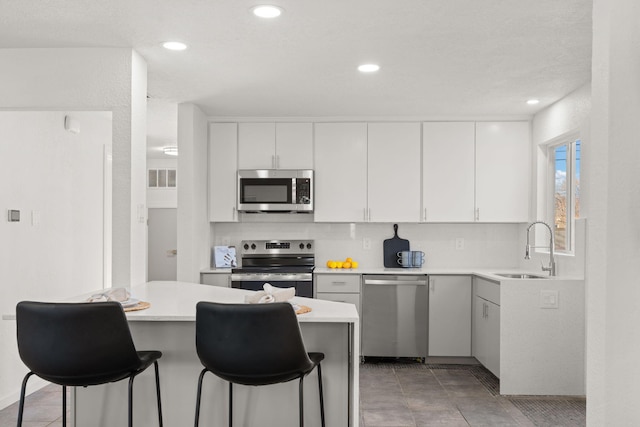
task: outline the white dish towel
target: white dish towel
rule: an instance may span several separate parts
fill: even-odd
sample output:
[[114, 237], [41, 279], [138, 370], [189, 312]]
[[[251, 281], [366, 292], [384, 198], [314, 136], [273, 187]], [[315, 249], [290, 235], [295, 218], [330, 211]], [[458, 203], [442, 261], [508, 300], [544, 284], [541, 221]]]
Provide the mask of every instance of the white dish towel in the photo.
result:
[[288, 301], [295, 296], [295, 288], [281, 288], [275, 287], [268, 283], [263, 284], [263, 291], [258, 291], [254, 294], [245, 296], [245, 302], [250, 304], [263, 303], [284, 302]]

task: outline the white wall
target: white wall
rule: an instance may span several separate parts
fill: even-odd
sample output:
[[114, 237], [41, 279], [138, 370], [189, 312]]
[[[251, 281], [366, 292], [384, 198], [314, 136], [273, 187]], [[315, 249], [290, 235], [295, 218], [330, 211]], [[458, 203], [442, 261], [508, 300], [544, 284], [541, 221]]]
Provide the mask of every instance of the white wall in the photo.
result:
[[199, 271], [207, 265], [209, 254], [209, 237], [207, 176], [208, 172], [207, 119], [203, 112], [196, 106], [192, 104], [179, 104], [178, 109], [178, 144], [179, 148], [178, 165], [179, 180], [178, 199], [178, 257], [177, 280], [200, 283]]
[[[19, 300], [54, 300], [103, 288], [105, 273], [103, 263], [104, 237], [105, 212], [103, 186], [108, 165], [105, 147], [111, 147], [111, 112], [0, 112], [0, 228], [0, 314], [13, 313]], [[16, 400], [22, 376], [27, 372], [17, 353], [14, 321], [0, 321], [0, 340], [3, 349], [0, 358], [0, 409]], [[64, 118], [67, 114], [79, 122], [81, 131], [78, 135], [63, 130]], [[8, 209], [21, 210], [21, 222], [7, 222]]]
[[588, 201], [587, 258], [587, 420], [589, 426], [640, 426], [640, 406], [637, 401], [640, 394], [640, 365], [637, 361], [640, 350], [640, 278], [640, 222], [638, 218], [640, 210], [640, 145], [638, 141], [640, 130], [640, 29], [638, 23], [640, 4], [637, 0], [594, 0], [594, 20], [592, 95], [591, 146], [585, 146], [585, 171], [589, 171]]
[[119, 286], [146, 281], [146, 220], [138, 221], [138, 207], [142, 206], [143, 216], [146, 205], [146, 64], [139, 54], [127, 48], [62, 48], [58, 49], [0, 49], [0, 61], [2, 72], [0, 83], [0, 110], [96, 110], [111, 111], [113, 115], [112, 135], [113, 139], [113, 217], [112, 284]]

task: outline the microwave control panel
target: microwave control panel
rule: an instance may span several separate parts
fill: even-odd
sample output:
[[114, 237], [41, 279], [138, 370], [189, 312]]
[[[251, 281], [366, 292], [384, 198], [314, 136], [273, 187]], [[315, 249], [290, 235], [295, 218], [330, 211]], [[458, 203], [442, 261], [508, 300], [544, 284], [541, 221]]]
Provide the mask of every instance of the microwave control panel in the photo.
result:
[[296, 197], [297, 203], [302, 204], [311, 204], [311, 180], [308, 178], [297, 178], [296, 181]]

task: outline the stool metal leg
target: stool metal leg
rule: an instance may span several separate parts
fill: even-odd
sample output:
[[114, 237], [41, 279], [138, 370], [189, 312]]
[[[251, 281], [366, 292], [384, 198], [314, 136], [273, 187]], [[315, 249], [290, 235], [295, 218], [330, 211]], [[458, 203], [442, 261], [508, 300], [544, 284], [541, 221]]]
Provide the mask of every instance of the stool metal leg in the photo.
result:
[[63, 427], [66, 427], [67, 423], [67, 388], [63, 384], [62, 389], [62, 411], [63, 411], [62, 416], [63, 424], [62, 422]]
[[29, 372], [24, 378], [22, 384], [21, 390], [19, 407], [17, 423], [17, 427], [21, 427], [22, 423], [24, 408], [26, 389], [27, 384], [29, 377], [35, 374], [33, 372]]
[[157, 395], [158, 413], [159, 419], [159, 427], [163, 427], [162, 411], [161, 404], [161, 397], [160, 388], [159, 373], [158, 362], [156, 361], [154, 362], [155, 372], [156, 387]]
[[318, 375], [319, 391], [320, 404], [321, 426], [325, 427], [325, 420], [324, 407], [323, 392], [322, 381], [321, 366], [319, 363], [317, 366]]
[[199, 426], [199, 420], [201, 401], [201, 395], [203, 379], [204, 376], [207, 371], [205, 367], [201, 372], [199, 376], [197, 393], [196, 406], [195, 422], [194, 426], [197, 427]]
[[129, 380], [128, 393], [128, 427], [132, 427], [133, 425], [133, 383], [135, 376], [131, 376]]
[[232, 422], [233, 416], [232, 417], [233, 410], [233, 383], [229, 382], [229, 427], [233, 427], [233, 420]]
[[304, 376], [300, 376], [299, 387], [299, 423], [300, 427], [304, 427], [304, 408], [303, 410], [304, 405], [303, 400], [304, 402], [303, 395], [303, 384]]

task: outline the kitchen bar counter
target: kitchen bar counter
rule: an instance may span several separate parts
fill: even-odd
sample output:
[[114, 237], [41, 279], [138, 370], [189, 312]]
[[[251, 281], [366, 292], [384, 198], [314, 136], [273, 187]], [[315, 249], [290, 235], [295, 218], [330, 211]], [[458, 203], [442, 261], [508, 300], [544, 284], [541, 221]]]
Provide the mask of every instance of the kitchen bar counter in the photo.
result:
[[[244, 297], [249, 291], [181, 282], [151, 282], [131, 288], [131, 296], [151, 304], [149, 309], [126, 313], [137, 350], [161, 350], [164, 356], [159, 360], [164, 424], [168, 427], [180, 427], [193, 424], [198, 376], [202, 368], [195, 349], [195, 306], [198, 301], [213, 301], [225, 303], [244, 303]], [[307, 351], [324, 352], [326, 357], [322, 363], [325, 409], [328, 426], [358, 426], [359, 366], [359, 332], [359, 318], [355, 305], [297, 297], [292, 301], [309, 307], [313, 311], [298, 316]], [[239, 426], [288, 427], [298, 426], [298, 381], [262, 387], [234, 386], [234, 423]], [[106, 385], [75, 389], [72, 400], [74, 425], [126, 426], [127, 380]], [[209, 373], [204, 382], [200, 424], [215, 427], [227, 425], [228, 384]], [[134, 425], [155, 425], [157, 417], [153, 368], [136, 377], [134, 391]], [[305, 425], [313, 427], [320, 426], [317, 379], [315, 370], [305, 381]], [[81, 295], [68, 301], [83, 301], [89, 295]], [[10, 315], [4, 319], [16, 318]]]

